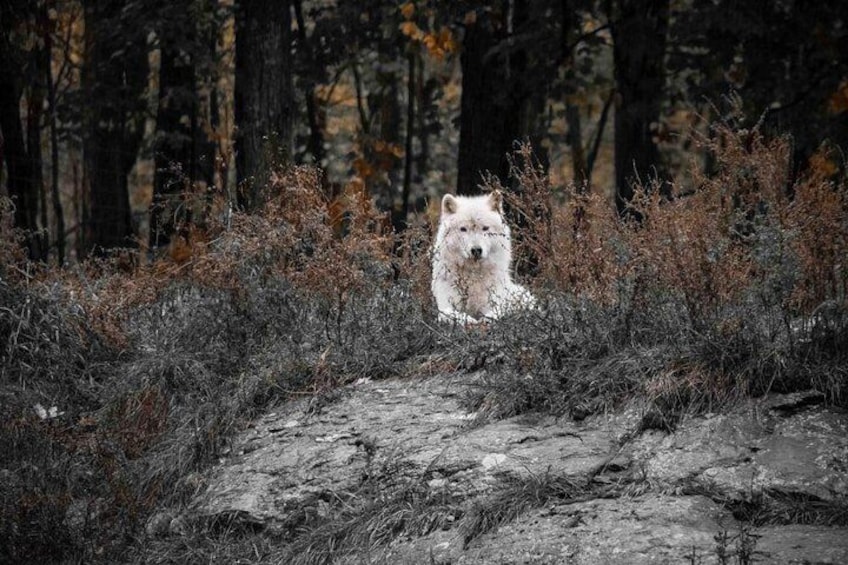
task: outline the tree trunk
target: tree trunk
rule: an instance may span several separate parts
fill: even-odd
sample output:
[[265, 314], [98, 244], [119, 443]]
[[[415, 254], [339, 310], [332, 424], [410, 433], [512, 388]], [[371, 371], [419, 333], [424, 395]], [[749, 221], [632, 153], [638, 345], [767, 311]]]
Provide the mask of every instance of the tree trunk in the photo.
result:
[[461, 57], [462, 81], [459, 149], [458, 154], [457, 194], [477, 194], [485, 171], [497, 175], [505, 184], [509, 169], [507, 154], [512, 151], [514, 141], [522, 135], [520, 127], [522, 95], [514, 75], [521, 72], [522, 58], [521, 53], [491, 54], [492, 50], [508, 37], [507, 22], [497, 19], [493, 13], [481, 18], [466, 27]]
[[668, 29], [670, 4], [669, 0], [610, 0], [608, 8], [613, 40], [614, 71], [617, 88], [617, 102], [614, 120], [615, 146], [616, 205], [620, 214], [625, 214], [634, 193], [634, 182], [647, 183], [655, 179], [663, 180], [659, 152], [653, 138], [652, 125], [659, 123], [665, 78], [664, 60]]
[[415, 71], [417, 65], [415, 53], [409, 53], [407, 57], [408, 63], [406, 131], [403, 180], [400, 209], [393, 223], [395, 231], [399, 233], [405, 229], [407, 225], [410, 203], [412, 176], [412, 170], [414, 157], [413, 152], [413, 140], [415, 128], [415, 105], [416, 75]]
[[34, 179], [34, 166], [28, 153], [20, 110], [20, 103], [23, 91], [22, 79], [23, 73], [19, 59], [24, 55], [11, 44], [9, 40], [18, 23], [19, 9], [0, 3], [0, 76], [0, 128], [0, 142], [7, 170], [7, 191], [14, 205], [14, 226], [22, 230], [25, 236], [25, 244], [29, 258], [33, 260], [43, 260], [46, 252], [42, 244], [38, 218], [39, 188]]
[[601, 144], [608, 119], [609, 113], [615, 97], [615, 91], [610, 93], [605, 102], [596, 127], [595, 136], [588, 154], [586, 162], [587, 172], [587, 178], [586, 180], [587, 186], [591, 186], [592, 180], [592, 175], [597, 158], [599, 154]]
[[571, 149], [573, 173], [573, 179], [578, 191], [588, 190], [589, 173], [585, 149], [583, 143], [582, 122], [580, 114], [580, 107], [571, 99], [578, 93], [578, 81], [572, 52], [574, 48], [576, 36], [580, 31], [581, 22], [579, 14], [568, 0], [563, 0], [560, 5], [560, 32], [561, 48], [560, 59], [567, 62], [566, 66], [565, 83], [567, 91], [565, 98], [565, 117], [568, 128], [566, 135], [566, 143]]
[[38, 188], [33, 181], [31, 164], [26, 149], [19, 109], [20, 93], [10, 81], [0, 81], [0, 128], [2, 132], [3, 152], [7, 169], [7, 183], [8, 193], [14, 205], [14, 221], [15, 227], [22, 230], [25, 235], [25, 245], [30, 259], [39, 260], [43, 257], [37, 219], [39, 194]]
[[[196, 48], [196, 30], [191, 29], [194, 22], [181, 20], [180, 30], [168, 20], [160, 24], [160, 42], [161, 50], [159, 78], [160, 82], [157, 115], [157, 132], [154, 146], [155, 156], [155, 171], [150, 216], [149, 245], [151, 251], [161, 246], [167, 246], [177, 230], [187, 226], [189, 208], [183, 198], [185, 190], [200, 177], [198, 137], [198, 102], [196, 89], [195, 54], [187, 52], [179, 47], [179, 43]], [[185, 1], [185, 9], [190, 8]]]
[[566, 101], [565, 116], [568, 129], [566, 136], [566, 142], [571, 149], [572, 156], [573, 178], [576, 188], [581, 192], [588, 188], [587, 184], [588, 180], [588, 168], [585, 151], [583, 145], [581, 120], [579, 107], [573, 103]]
[[239, 187], [239, 206], [250, 210], [259, 203], [260, 193], [267, 186], [273, 166], [282, 164], [290, 158], [293, 145], [293, 95], [291, 41], [291, 17], [289, 0], [262, 2], [258, 0], [242, 0], [236, 4], [235, 117], [237, 127], [236, 146], [236, 162]]
[[44, 43], [43, 58], [43, 68], [44, 78], [47, 87], [51, 149], [51, 198], [56, 227], [55, 234], [55, 240], [57, 251], [57, 262], [60, 267], [65, 264], [65, 252], [66, 242], [64, 214], [60, 196], [59, 179], [59, 148], [56, 99], [56, 85], [54, 81], [51, 68], [53, 43], [52, 38], [53, 24], [50, 20], [47, 3], [44, 3], [41, 7], [39, 14]]
[[141, 96], [147, 83], [148, 68], [145, 37], [140, 26], [121, 21], [123, 2], [90, 0], [85, 6], [86, 63], [83, 72], [83, 87], [88, 99], [98, 102], [88, 106], [85, 122], [84, 145], [86, 176], [89, 182], [90, 214], [89, 243], [97, 254], [105, 254], [109, 249], [135, 246], [134, 234], [128, 189], [128, 175], [136, 159], [143, 132], [143, 106]]
[[324, 125], [325, 119], [324, 114], [315, 91], [316, 85], [315, 73], [324, 74], [323, 65], [317, 59], [307, 36], [302, 7], [302, 0], [294, 0], [293, 5], [298, 31], [298, 40], [304, 52], [306, 61], [309, 67], [303, 85], [310, 134], [307, 144], [307, 150], [316, 165], [321, 166], [326, 156], [324, 148]]
[[38, 260], [47, 262], [49, 254], [49, 222], [47, 214], [47, 202], [43, 174], [43, 158], [41, 140], [42, 119], [46, 94], [45, 82], [46, 72], [44, 68], [45, 63], [49, 64], [49, 60], [44, 60], [44, 50], [43, 45], [32, 53], [29, 87], [27, 95], [27, 118], [26, 133], [27, 154], [30, 164], [30, 169], [33, 188], [38, 197], [39, 227], [38, 233], [40, 256]]
[[418, 109], [416, 113], [417, 124], [415, 129], [415, 133], [420, 145], [419, 152], [416, 156], [416, 169], [419, 175], [428, 170], [429, 164], [430, 149], [427, 110], [430, 106], [431, 92], [437, 82], [425, 80], [425, 71], [424, 58], [419, 56], [417, 59], [417, 64], [415, 93], [417, 101]]

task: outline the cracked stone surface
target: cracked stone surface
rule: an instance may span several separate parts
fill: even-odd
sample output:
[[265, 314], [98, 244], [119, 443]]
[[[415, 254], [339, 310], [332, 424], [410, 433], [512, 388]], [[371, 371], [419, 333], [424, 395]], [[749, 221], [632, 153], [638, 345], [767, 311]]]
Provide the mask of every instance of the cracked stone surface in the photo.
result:
[[[726, 531], [729, 539], [725, 544], [730, 563], [736, 563], [740, 526], [727, 510], [704, 496], [678, 496], [649, 494], [638, 497], [557, 505], [529, 511], [517, 520], [479, 538], [463, 550], [461, 537], [454, 532], [438, 532], [422, 538], [392, 544], [378, 555], [372, 557], [372, 563], [417, 563], [430, 562], [463, 565], [511, 564], [518, 565], [589, 564], [632, 565], [663, 563], [719, 563], [716, 534]], [[834, 528], [794, 525], [751, 529], [749, 534], [757, 539], [753, 563], [844, 563], [848, 552], [848, 537], [844, 528]]]
[[464, 496], [489, 491], [501, 473], [583, 475], [604, 464], [617, 442], [613, 421], [599, 419], [583, 426], [545, 416], [532, 421], [519, 417], [479, 426], [475, 425], [475, 415], [462, 409], [459, 402], [466, 386], [440, 378], [423, 381], [401, 380], [361, 383], [346, 390], [341, 399], [313, 414], [307, 402], [295, 402], [260, 419], [239, 439], [231, 457], [222, 461], [209, 481], [207, 492], [196, 506], [200, 515], [227, 514], [272, 527], [283, 523], [303, 505], [327, 493], [351, 492], [366, 478], [376, 476], [389, 481], [430, 480], [432, 485]]
[[814, 407], [803, 408], [798, 411], [784, 409], [794, 397], [803, 406], [808, 397], [796, 394], [749, 403], [727, 414], [696, 418], [684, 423], [674, 435], [647, 434], [635, 442], [634, 451], [637, 462], [645, 468], [648, 478], [666, 483], [694, 480], [717, 489], [730, 496], [741, 498], [760, 491], [775, 491], [795, 493], [824, 500], [842, 500], [848, 495], [848, 418], [843, 410]]
[[[793, 523], [758, 528], [740, 523], [725, 502], [750, 501], [760, 493], [840, 505], [848, 499], [848, 416], [845, 411], [825, 407], [815, 393], [772, 396], [747, 402], [724, 414], [709, 414], [684, 420], [673, 434], [649, 431], [633, 438], [640, 420], [639, 407], [574, 422], [566, 418], [527, 415], [494, 422], [480, 421], [461, 404], [474, 376], [356, 382], [319, 409], [305, 400], [290, 402], [259, 419], [236, 440], [229, 455], [205, 476], [205, 488], [193, 503], [194, 518], [207, 519], [223, 516], [273, 530], [283, 528], [309, 509], [321, 517], [329, 502], [357, 493], [365, 482], [386, 489], [413, 482], [465, 502], [466, 509], [499, 488], [504, 476], [566, 476], [590, 484], [639, 483], [640, 488], [617, 495], [567, 503], [560, 501], [524, 511], [518, 518], [463, 545], [460, 520], [421, 537], [402, 537], [368, 552], [367, 562], [466, 564], [505, 563], [717, 563], [717, 534], [727, 531], [731, 548], [742, 530], [750, 533], [761, 563], [848, 563], [848, 528]], [[350, 556], [337, 562], [361, 563], [364, 556]]]

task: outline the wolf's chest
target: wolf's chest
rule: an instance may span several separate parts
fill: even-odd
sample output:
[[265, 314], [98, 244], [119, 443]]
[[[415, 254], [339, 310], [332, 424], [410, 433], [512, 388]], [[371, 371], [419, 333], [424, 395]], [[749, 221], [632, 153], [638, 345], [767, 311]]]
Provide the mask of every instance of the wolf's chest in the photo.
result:
[[460, 300], [459, 309], [475, 317], [488, 315], [491, 309], [491, 293], [497, 288], [499, 283], [497, 274], [494, 270], [485, 268], [479, 269], [472, 268], [470, 269], [462, 269], [456, 272], [455, 288], [458, 292]]

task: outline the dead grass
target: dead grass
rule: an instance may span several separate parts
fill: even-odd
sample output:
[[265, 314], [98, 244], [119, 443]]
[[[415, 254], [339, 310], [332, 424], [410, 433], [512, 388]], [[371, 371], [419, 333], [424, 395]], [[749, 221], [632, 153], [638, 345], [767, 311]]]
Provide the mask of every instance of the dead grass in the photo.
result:
[[848, 525], [848, 502], [839, 499], [829, 500], [824, 500], [814, 496], [804, 494], [779, 491], [767, 491], [757, 493], [748, 501], [733, 503], [728, 504], [737, 519], [755, 526], [783, 525], [790, 524], [815, 525], [833, 527], [843, 527]]
[[496, 531], [499, 526], [513, 521], [529, 509], [541, 507], [553, 501], [565, 502], [586, 494], [588, 486], [576, 479], [564, 476], [555, 476], [550, 474], [538, 475], [530, 475], [525, 477], [505, 476], [501, 478], [501, 483], [495, 493], [479, 501], [475, 501], [461, 523], [460, 530], [463, 540], [463, 546], [467, 547], [472, 541], [487, 533]]

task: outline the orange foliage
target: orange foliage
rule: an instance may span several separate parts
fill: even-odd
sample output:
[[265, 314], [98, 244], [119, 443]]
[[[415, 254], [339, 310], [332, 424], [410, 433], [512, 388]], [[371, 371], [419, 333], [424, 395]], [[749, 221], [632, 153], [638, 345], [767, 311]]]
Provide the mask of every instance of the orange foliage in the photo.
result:
[[[637, 187], [628, 221], [617, 218], [608, 200], [572, 186], [564, 191], [561, 202], [556, 203], [547, 173], [533, 158], [529, 144], [523, 144], [513, 158], [511, 172], [521, 190], [508, 194], [508, 203], [523, 226], [517, 232], [515, 253], [519, 267], [529, 256], [542, 285], [604, 302], [622, 300], [622, 290], [628, 288], [635, 299], [661, 295], [681, 298], [696, 326], [721, 321], [728, 306], [741, 303], [752, 293], [794, 315], [808, 315], [826, 300], [845, 303], [848, 283], [848, 191], [844, 179], [833, 181], [838, 169], [831, 154], [824, 150], [811, 157], [809, 171], [798, 180], [791, 177], [791, 146], [788, 138], [766, 139], [758, 130], [735, 131], [724, 125], [713, 127], [713, 136], [697, 138], [703, 148], [713, 153], [719, 166], [710, 176], [694, 167], [695, 190], [666, 197], [657, 186]], [[488, 188], [502, 188], [496, 179], [489, 179]]]
[[848, 110], [848, 79], [844, 79], [840, 84], [836, 91], [832, 93], [828, 100], [828, 111], [833, 114], [839, 114]]
[[79, 273], [63, 275], [69, 300], [81, 305], [92, 328], [118, 347], [127, 345], [123, 324], [131, 311], [138, 306], [154, 302], [164, 288], [175, 281], [186, 280], [198, 285], [228, 290], [240, 297], [245, 290], [244, 276], [280, 277], [288, 280], [305, 292], [338, 302], [346, 300], [349, 293], [374, 282], [365, 275], [375, 270], [388, 272], [393, 241], [387, 217], [376, 210], [363, 184], [357, 181], [350, 182], [336, 198], [329, 198], [324, 194], [319, 170], [308, 167], [293, 167], [272, 174], [266, 203], [258, 213], [226, 212], [227, 206], [218, 202], [209, 209], [223, 212], [210, 215], [204, 223], [191, 226], [186, 237], [177, 238], [166, 256], [148, 265], [135, 265], [130, 273], [115, 268], [115, 261], [95, 261], [87, 263]]
[[414, 4], [409, 2], [400, 6], [400, 11], [405, 20], [398, 25], [402, 34], [414, 42], [423, 45], [429, 55], [438, 60], [443, 60], [446, 56], [458, 53], [459, 45], [452, 31], [446, 26], [442, 26], [437, 30], [428, 31], [423, 29], [412, 19], [416, 12]]
[[827, 149], [821, 149], [811, 160], [809, 171], [794, 187], [794, 198], [786, 210], [786, 227], [796, 235], [792, 241], [792, 246], [802, 266], [802, 277], [795, 289], [793, 298], [797, 305], [808, 313], [829, 299], [840, 298], [845, 302], [848, 291], [848, 187], [842, 178], [839, 184], [831, 181], [835, 166]]

